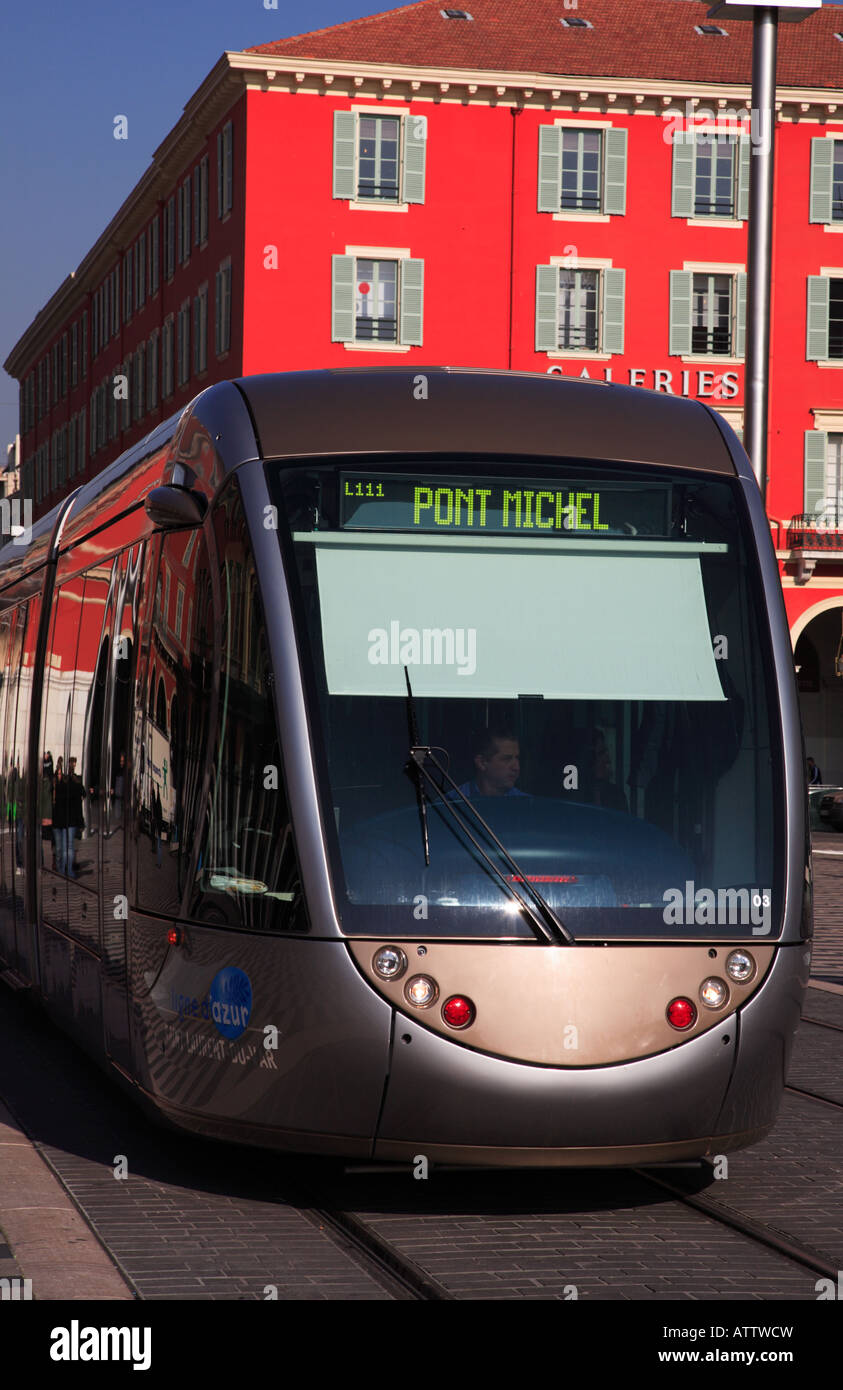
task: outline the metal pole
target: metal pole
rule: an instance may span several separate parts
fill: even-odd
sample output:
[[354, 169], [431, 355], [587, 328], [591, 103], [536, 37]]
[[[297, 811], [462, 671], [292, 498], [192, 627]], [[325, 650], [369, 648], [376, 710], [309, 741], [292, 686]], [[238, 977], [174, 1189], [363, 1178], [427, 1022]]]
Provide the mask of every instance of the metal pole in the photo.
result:
[[766, 5], [760, 8], [753, 21], [752, 91], [747, 303], [744, 440], [762, 496], [766, 498], [771, 281], [775, 128], [775, 98], [778, 14], [775, 8]]

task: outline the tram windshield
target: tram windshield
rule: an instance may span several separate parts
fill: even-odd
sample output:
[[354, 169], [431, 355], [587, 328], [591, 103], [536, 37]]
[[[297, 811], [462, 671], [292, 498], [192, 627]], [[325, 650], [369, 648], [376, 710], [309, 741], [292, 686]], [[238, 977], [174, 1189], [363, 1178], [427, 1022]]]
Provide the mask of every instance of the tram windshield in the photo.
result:
[[780, 930], [781, 906], [775, 841], [780, 832], [781, 757], [768, 684], [772, 667], [760, 580], [742, 499], [735, 481], [606, 463], [431, 459], [295, 468], [269, 465], [286, 525], [282, 529], [313, 704], [325, 823], [333, 841], [336, 895], [344, 932], [372, 937], [525, 938], [541, 934], [523, 898], [540, 896], [573, 938], [770, 939]]

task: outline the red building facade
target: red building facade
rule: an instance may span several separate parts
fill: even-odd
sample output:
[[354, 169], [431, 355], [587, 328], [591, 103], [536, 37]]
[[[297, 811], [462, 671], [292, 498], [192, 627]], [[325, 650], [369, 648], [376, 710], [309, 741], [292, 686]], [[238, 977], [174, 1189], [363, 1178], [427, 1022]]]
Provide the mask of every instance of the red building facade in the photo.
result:
[[[620, 0], [473, 0], [470, 10], [448, 10], [427, 0], [400, 10], [221, 58], [155, 155], [151, 167], [84, 261], [34, 320], [5, 365], [21, 384], [22, 491], [38, 514], [214, 381], [244, 373], [335, 366], [442, 363], [587, 376], [708, 400], [739, 432], [743, 425], [747, 202], [752, 152], [767, 136], [750, 114], [751, 25], [709, 19], [699, 0], [653, 0], [643, 11]], [[827, 777], [843, 778], [843, 594], [843, 244], [843, 62], [843, 12], [830, 8], [781, 30], [779, 39], [768, 507], [796, 653], [809, 745]]]

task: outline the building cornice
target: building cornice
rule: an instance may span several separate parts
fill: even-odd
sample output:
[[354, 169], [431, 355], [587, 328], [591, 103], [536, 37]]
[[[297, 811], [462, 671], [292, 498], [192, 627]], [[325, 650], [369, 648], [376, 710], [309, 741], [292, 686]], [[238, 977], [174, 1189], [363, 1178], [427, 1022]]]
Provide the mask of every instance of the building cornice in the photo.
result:
[[[119, 255], [131, 244], [187, 166], [201, 152], [213, 128], [246, 90], [274, 91], [356, 99], [491, 105], [518, 109], [559, 110], [596, 115], [685, 115], [689, 107], [711, 110], [724, 117], [731, 111], [750, 110], [751, 85], [689, 81], [683, 78], [639, 79], [472, 69], [422, 67], [314, 59], [226, 50], [184, 107], [181, 117], [153, 154], [151, 164], [76, 270], [67, 276], [11, 350], [3, 366], [10, 375], [20, 378], [31, 360], [42, 353], [66, 318], [73, 300], [81, 310], [85, 296], [94, 292]], [[778, 87], [776, 103], [779, 121], [843, 126], [843, 85], [840, 89]]]
[[[680, 77], [638, 79], [493, 70], [421, 67], [305, 58], [242, 52], [227, 52], [232, 69], [243, 74], [249, 86], [270, 90], [292, 90], [349, 96], [383, 96], [387, 91], [391, 99], [447, 101], [464, 103], [467, 98], [483, 103], [547, 108], [557, 104], [586, 106], [595, 102], [630, 111], [683, 107], [686, 100], [714, 109], [751, 104], [751, 83], [698, 82]], [[840, 88], [795, 88], [780, 85], [777, 90], [777, 109], [782, 119], [843, 120], [843, 82]]]

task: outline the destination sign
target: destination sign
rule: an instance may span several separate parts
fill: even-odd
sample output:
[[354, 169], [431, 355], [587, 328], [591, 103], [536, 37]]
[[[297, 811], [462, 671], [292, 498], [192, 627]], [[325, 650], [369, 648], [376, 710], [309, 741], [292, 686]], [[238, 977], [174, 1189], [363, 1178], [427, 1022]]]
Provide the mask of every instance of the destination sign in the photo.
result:
[[668, 536], [670, 484], [624, 484], [594, 480], [562, 484], [543, 480], [423, 477], [401, 474], [340, 474], [340, 524], [342, 528], [447, 533], [462, 532], [502, 534], [621, 536]]

